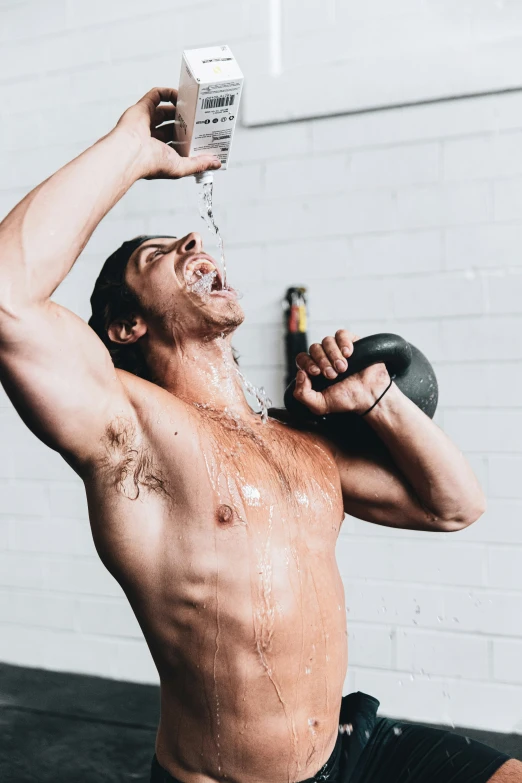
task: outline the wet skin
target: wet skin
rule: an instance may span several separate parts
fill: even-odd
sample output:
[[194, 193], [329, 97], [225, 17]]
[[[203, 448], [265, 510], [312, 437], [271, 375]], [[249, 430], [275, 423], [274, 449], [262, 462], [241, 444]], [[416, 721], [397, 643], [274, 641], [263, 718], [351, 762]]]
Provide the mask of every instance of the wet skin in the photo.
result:
[[[343, 587], [335, 559], [335, 544], [344, 514], [339, 472], [328, 442], [271, 418], [265, 423], [247, 405], [231, 354], [230, 337], [245, 316], [236, 297], [219, 292], [220, 276], [211, 258], [204, 253], [200, 235], [193, 233], [177, 240], [167, 238], [146, 242], [132, 256], [127, 267], [126, 282], [139, 296], [150, 317], [117, 326], [108, 333], [119, 341], [145, 339], [149, 362], [159, 376], [157, 385], [118, 370], [132, 414], [113, 418], [104, 436], [101, 452], [85, 479], [94, 539], [102, 560], [124, 589], [139, 621], [160, 674], [162, 710], [156, 750], [161, 765], [187, 783], [226, 779], [233, 781], [299, 781], [312, 776], [331, 755], [338, 731], [338, 716], [347, 664], [347, 638]], [[217, 275], [217, 292], [200, 285], [203, 275]]]
[[[367, 419], [392, 456], [385, 464], [343, 451], [311, 433], [299, 432], [274, 419], [263, 424], [247, 405], [231, 359], [230, 336], [245, 317], [232, 294], [210, 289], [206, 299], [191, 289], [196, 273], [207, 274], [214, 262], [203, 257], [201, 237], [194, 233], [173, 242], [169, 237], [128, 262], [125, 281], [138, 298], [140, 311], [108, 326], [110, 340], [124, 344], [138, 342], [154, 384], [115, 369], [104, 343], [79, 317], [51, 300], [102, 219], [138, 179], [174, 179], [220, 166], [209, 157], [179, 158], [166, 143], [177, 91], [156, 87], [122, 115], [115, 129], [28, 194], [0, 223], [0, 380], [23, 421], [40, 440], [61, 454], [85, 481], [95, 542], [101, 556], [129, 597], [161, 675], [162, 713], [156, 748], [160, 763], [183, 782], [208, 783], [218, 780], [282, 783], [311, 777], [329, 756], [336, 738], [339, 705], [346, 668], [346, 633], [342, 585], [333, 553], [344, 511], [371, 522], [407, 529], [454, 531], [474, 522], [484, 510], [483, 493], [457, 447], [393, 385]], [[312, 390], [309, 374], [329, 371], [356, 336], [342, 329], [301, 355], [295, 395], [314, 412], [366, 412], [389, 380], [385, 368], [377, 364], [320, 394]]]
[[[159, 762], [182, 781], [218, 780], [224, 773], [230, 781], [286, 781], [310, 778], [328, 759], [336, 740], [340, 702], [347, 664], [347, 644], [344, 593], [334, 551], [343, 516], [339, 474], [328, 444], [316, 435], [298, 432], [271, 417], [265, 425], [257, 415], [247, 423], [181, 402], [164, 390], [123, 373], [141, 427], [126, 419], [115, 421], [107, 442], [107, 460], [86, 483], [94, 541], [104, 562], [123, 587], [141, 625], [161, 677], [162, 710], [157, 745]], [[132, 472], [140, 458], [148, 460], [149, 472], [162, 479], [164, 489], [148, 488], [145, 472], [138, 500]]]
[[[225, 778], [238, 783], [285, 783], [313, 777], [331, 755], [338, 733], [339, 710], [347, 666], [347, 634], [343, 586], [335, 559], [335, 546], [345, 511], [378, 523], [432, 529], [440, 524], [437, 514], [422, 506], [396, 469], [370, 461], [346, 459], [343, 450], [314, 431], [304, 431], [271, 417], [266, 423], [248, 407], [231, 350], [232, 335], [245, 316], [233, 291], [223, 292], [215, 262], [204, 253], [200, 235], [193, 233], [179, 239], [165, 238], [142, 244], [127, 264], [126, 283], [138, 296], [143, 312], [109, 327], [110, 338], [121, 343], [140, 342], [155, 384], [118, 370], [116, 374], [124, 394], [80, 473], [85, 482], [95, 543], [102, 559], [124, 589], [140, 623], [160, 675], [162, 710], [155, 751], [162, 766], [185, 783], [208, 783]], [[404, 464], [418, 465], [420, 451], [435, 455], [432, 464], [410, 474], [420, 487], [439, 481], [436, 493], [442, 504], [464, 495], [461, 484], [448, 493], [448, 475], [441, 473], [440, 464], [448, 464], [448, 474], [463, 473], [458, 452], [395, 387], [379, 410], [386, 433], [391, 410], [407, 439], [417, 439], [413, 460], [406, 451]], [[366, 410], [389, 379], [384, 365], [374, 365], [331, 390], [331, 409], [344, 410], [346, 405]], [[315, 345], [299, 362], [317, 362], [328, 372], [322, 347]], [[298, 375], [296, 394], [308, 395], [311, 407], [327, 400], [308, 390]], [[323, 339], [323, 347], [333, 357], [346, 333]]]
[[[160, 764], [183, 783], [209, 783], [223, 779], [239, 783], [284, 783], [311, 778], [331, 755], [338, 732], [339, 710], [347, 665], [347, 638], [343, 588], [335, 558], [335, 545], [345, 512], [375, 523], [420, 530], [455, 530], [472, 523], [481, 512], [479, 487], [457, 448], [393, 385], [369, 417], [372, 426], [390, 451], [393, 463], [348, 453], [319, 435], [273, 418], [264, 423], [247, 404], [232, 355], [231, 337], [245, 316], [233, 292], [220, 290], [214, 261], [203, 252], [201, 236], [193, 233], [179, 239], [161, 238], [141, 245], [126, 265], [126, 283], [139, 299], [140, 311], [108, 326], [111, 341], [140, 347], [154, 383], [115, 368], [101, 340], [78, 318], [54, 303], [27, 306], [1, 319], [0, 364], [5, 385], [22, 418], [39, 438], [62, 454], [85, 482], [94, 539], [100, 557], [124, 589], [143, 630], [161, 679], [161, 719], [155, 748]], [[366, 411], [390, 381], [384, 365], [375, 365], [321, 393], [313, 392], [307, 373], [325, 372], [341, 359], [339, 342], [356, 338], [344, 329], [301, 354], [295, 395], [315, 412]]]

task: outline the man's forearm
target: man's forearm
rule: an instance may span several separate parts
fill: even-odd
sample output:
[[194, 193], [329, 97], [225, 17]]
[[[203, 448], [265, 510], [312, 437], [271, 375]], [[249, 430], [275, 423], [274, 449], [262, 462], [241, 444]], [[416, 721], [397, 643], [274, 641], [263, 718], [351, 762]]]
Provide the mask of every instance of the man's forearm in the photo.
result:
[[448, 523], [448, 529], [460, 527], [476, 520], [483, 511], [485, 502], [483, 493], [468, 463], [460, 451], [438, 427], [392, 384], [390, 389], [366, 419], [385, 444], [398, 468], [413, 488], [423, 507], [437, 518]]
[[27, 306], [47, 300], [66, 276], [97, 226], [101, 220], [140, 176], [140, 140], [124, 131], [114, 130], [30, 192], [0, 224], [0, 309], [13, 313]]

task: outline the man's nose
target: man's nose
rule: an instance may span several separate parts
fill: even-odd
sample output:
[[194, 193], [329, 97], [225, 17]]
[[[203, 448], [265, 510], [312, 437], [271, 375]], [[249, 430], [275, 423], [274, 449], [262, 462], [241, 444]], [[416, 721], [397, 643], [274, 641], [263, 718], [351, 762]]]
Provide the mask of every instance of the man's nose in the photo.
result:
[[191, 232], [184, 237], [180, 240], [179, 251], [182, 255], [188, 252], [195, 252], [193, 253], [201, 252], [203, 247], [203, 242], [201, 237], [199, 233], [195, 232]]

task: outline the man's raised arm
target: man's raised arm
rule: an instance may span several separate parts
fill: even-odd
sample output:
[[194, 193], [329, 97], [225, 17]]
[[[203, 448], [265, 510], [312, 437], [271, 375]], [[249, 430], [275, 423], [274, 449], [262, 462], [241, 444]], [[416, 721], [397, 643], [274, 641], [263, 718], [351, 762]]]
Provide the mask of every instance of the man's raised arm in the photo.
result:
[[220, 166], [215, 157], [180, 158], [166, 142], [173, 137], [173, 124], [156, 127], [174, 119], [176, 90], [155, 88], [125, 112], [111, 132], [28, 194], [0, 224], [0, 380], [26, 424], [46, 443], [80, 465], [94, 455], [102, 433], [111, 416], [127, 413], [128, 402], [107, 350], [89, 326], [68, 310], [50, 301], [50, 297], [69, 272], [97, 225], [137, 179], [144, 178], [177, 178]]
[[483, 513], [485, 501], [482, 491], [468, 463], [460, 451], [434, 423], [390, 381], [385, 364], [376, 364], [327, 388], [324, 392], [313, 391], [310, 377], [322, 373], [331, 379], [346, 369], [356, 336], [346, 330], [339, 330], [334, 337], [328, 337], [310, 347], [309, 354], [302, 353], [296, 358], [299, 368], [294, 396], [314, 413], [320, 415], [345, 412], [368, 413], [367, 422], [376, 431], [389, 453], [365, 454], [350, 453], [350, 443], [337, 449], [336, 459], [339, 469], [346, 513], [382, 525], [403, 528], [449, 532], [459, 530], [475, 521]]

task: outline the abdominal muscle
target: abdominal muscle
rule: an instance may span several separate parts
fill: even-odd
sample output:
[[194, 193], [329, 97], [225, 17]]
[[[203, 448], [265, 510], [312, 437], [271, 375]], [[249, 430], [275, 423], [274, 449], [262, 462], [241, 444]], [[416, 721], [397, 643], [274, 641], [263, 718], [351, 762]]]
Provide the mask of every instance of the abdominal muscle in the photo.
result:
[[178, 586], [170, 597], [165, 592], [161, 626], [154, 631], [154, 648], [168, 653], [159, 654], [157, 662], [161, 677], [161, 718], [156, 752], [161, 765], [185, 783], [200, 783], [224, 779], [241, 783], [287, 783], [312, 777], [329, 758], [337, 737], [341, 696], [346, 669], [346, 627], [343, 589], [333, 554], [306, 553], [302, 547], [295, 557], [275, 532], [285, 527], [273, 523], [271, 549], [254, 555], [245, 529], [234, 531], [237, 535], [216, 534], [214, 542], [214, 564], [204, 555], [200, 568], [209, 567], [204, 579], [197, 584], [193, 580], [194, 569], [199, 570], [197, 551], [186, 560], [192, 565], [192, 579], [176, 581]]

